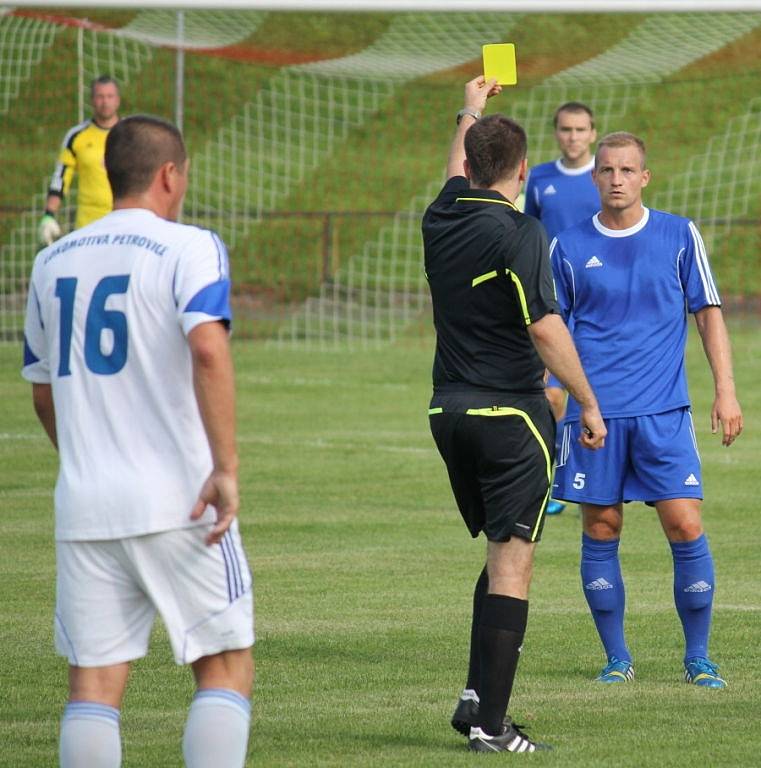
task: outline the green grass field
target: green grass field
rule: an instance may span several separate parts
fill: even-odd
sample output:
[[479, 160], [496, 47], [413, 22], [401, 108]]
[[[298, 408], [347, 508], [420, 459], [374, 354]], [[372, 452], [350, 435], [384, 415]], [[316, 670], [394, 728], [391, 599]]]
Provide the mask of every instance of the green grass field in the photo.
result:
[[[431, 341], [420, 337], [380, 351], [313, 355], [271, 350], [260, 344], [236, 343], [243, 498], [242, 529], [256, 577], [257, 675], [249, 766], [465, 766], [475, 761], [447, 722], [464, 679], [472, 586], [481, 566], [483, 542], [471, 542], [457, 516], [441, 462], [432, 445], [427, 426]], [[696, 423], [705, 467], [705, 520], [716, 559], [718, 581], [712, 651], [730, 683], [726, 691], [701, 690], [681, 683], [682, 638], [672, 603], [670, 554], [653, 512], [639, 504], [628, 509], [621, 555], [628, 592], [628, 633], [638, 672], [634, 684], [604, 688], [590, 681], [604, 660], [578, 584], [579, 519], [573, 509], [548, 520], [538, 554], [528, 632], [511, 710], [534, 736], [555, 744], [555, 752], [525, 758], [535, 766], [758, 766], [760, 750], [761, 664], [759, 633], [757, 489], [761, 398], [761, 338], [757, 324], [732, 325], [738, 383], [747, 431], [729, 451], [709, 432], [710, 376], [694, 333], [687, 349]], [[57, 462], [33, 416], [27, 384], [18, 377], [19, 349], [0, 346], [0, 606], [0, 767], [35, 768], [56, 764], [58, 719], [66, 696], [66, 666], [51, 647], [54, 585], [51, 497]], [[179, 740], [192, 690], [189, 672], [174, 665], [163, 630], [158, 627], [149, 658], [136, 663], [122, 717], [125, 768], [181, 766]]]

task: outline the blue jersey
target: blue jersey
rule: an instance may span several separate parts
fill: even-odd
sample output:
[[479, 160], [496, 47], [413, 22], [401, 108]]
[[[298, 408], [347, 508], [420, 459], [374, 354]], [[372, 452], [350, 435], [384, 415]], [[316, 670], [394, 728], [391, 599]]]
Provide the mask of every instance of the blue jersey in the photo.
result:
[[540, 219], [546, 230], [550, 240], [555, 237], [562, 231], [588, 218], [600, 210], [599, 194], [592, 180], [591, 172], [594, 166], [594, 158], [586, 166], [574, 169], [566, 168], [559, 160], [542, 164], [531, 169], [526, 186], [524, 212]]
[[[551, 244], [551, 257], [558, 299], [564, 318], [573, 320], [573, 337], [587, 376], [597, 396], [603, 416], [609, 418], [650, 415], [689, 405], [684, 362], [684, 351], [687, 333], [687, 312], [695, 312], [707, 306], [720, 306], [720, 300], [710, 269], [703, 241], [694, 223], [684, 218], [645, 208], [641, 222], [626, 230], [610, 230], [600, 223], [597, 215], [561, 233]], [[569, 397], [567, 420], [578, 419], [579, 405]]]

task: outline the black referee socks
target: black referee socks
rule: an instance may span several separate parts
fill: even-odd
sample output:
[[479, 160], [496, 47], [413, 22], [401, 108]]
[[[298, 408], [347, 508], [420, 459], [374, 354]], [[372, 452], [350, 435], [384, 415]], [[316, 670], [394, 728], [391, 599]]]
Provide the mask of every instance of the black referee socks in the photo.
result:
[[528, 601], [512, 597], [493, 594], [487, 594], [483, 602], [479, 623], [480, 683], [478, 690], [480, 699], [479, 710], [480, 727], [489, 735], [499, 735], [510, 698], [526, 627], [528, 612]]
[[464, 688], [478, 691], [480, 684], [480, 654], [479, 641], [480, 619], [484, 602], [488, 592], [488, 575], [486, 567], [484, 567], [476, 583], [473, 598], [473, 607], [470, 644], [470, 652], [467, 682]]

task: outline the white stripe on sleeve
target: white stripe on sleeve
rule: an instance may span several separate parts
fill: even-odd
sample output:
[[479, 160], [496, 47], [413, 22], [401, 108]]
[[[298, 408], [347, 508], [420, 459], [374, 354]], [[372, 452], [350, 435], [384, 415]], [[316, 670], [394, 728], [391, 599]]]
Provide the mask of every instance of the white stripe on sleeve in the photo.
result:
[[693, 238], [695, 249], [695, 257], [702, 281], [706, 299], [709, 304], [716, 305], [720, 305], [721, 303], [713, 278], [708, 261], [704, 244], [699, 232], [693, 222], [689, 221], [689, 227]]

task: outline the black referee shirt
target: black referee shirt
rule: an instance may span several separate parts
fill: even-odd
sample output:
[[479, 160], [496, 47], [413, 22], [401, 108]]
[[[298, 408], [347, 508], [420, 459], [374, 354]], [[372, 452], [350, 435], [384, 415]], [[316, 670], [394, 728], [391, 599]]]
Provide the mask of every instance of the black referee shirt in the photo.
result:
[[434, 392], [440, 394], [488, 390], [515, 393], [542, 393], [544, 365], [537, 354], [526, 327], [549, 313], [560, 313], [557, 305], [545, 231], [536, 218], [521, 213], [497, 191], [471, 189], [465, 177], [450, 178], [425, 214], [422, 225], [425, 253], [425, 269], [432, 297], [437, 342], [433, 370]]

